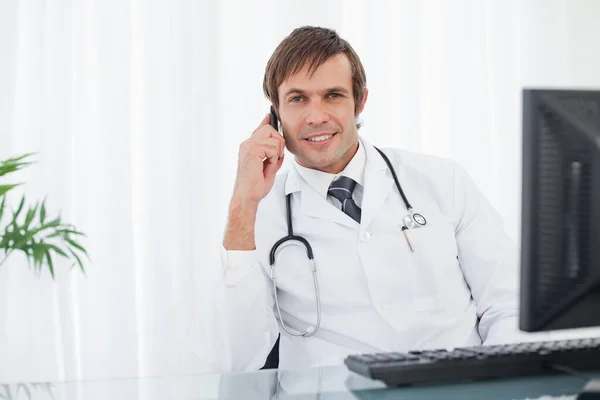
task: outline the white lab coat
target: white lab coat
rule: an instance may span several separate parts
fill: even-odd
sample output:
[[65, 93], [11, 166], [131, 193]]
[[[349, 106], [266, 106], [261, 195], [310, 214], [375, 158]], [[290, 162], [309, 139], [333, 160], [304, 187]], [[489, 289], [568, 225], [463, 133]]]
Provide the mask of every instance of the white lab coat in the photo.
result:
[[[224, 275], [215, 297], [214, 346], [214, 369], [221, 371], [257, 370], [261, 368], [280, 331], [280, 368], [289, 369], [342, 363], [347, 354], [380, 351], [405, 351], [427, 348], [448, 348], [526, 340], [529, 336], [518, 332], [518, 264], [514, 246], [504, 231], [502, 219], [480, 192], [462, 168], [450, 160], [393, 149], [383, 149], [393, 164], [402, 187], [414, 210], [427, 218], [428, 226], [407, 231], [415, 252], [410, 251], [401, 230], [406, 208], [385, 162], [372, 146], [361, 136], [366, 152], [365, 181], [360, 225], [336, 208], [305, 183], [293, 167], [278, 176], [270, 193], [260, 204], [255, 231], [257, 250], [252, 252], [223, 252]], [[269, 277], [269, 253], [274, 243], [287, 234], [284, 196], [292, 192], [292, 209], [294, 233], [307, 239], [313, 247], [317, 269], [322, 311], [321, 328], [312, 338], [289, 336], [277, 325], [272, 286]], [[311, 271], [304, 246], [293, 244], [282, 248], [277, 255], [276, 271], [279, 302], [286, 325], [299, 330], [315, 324], [316, 317], [315, 293]]]

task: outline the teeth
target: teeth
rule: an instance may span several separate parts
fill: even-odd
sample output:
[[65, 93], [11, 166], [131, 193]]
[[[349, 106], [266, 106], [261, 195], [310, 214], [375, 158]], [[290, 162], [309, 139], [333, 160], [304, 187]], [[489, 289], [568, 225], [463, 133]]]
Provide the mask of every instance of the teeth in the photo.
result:
[[325, 136], [321, 136], [308, 139], [309, 141], [314, 142], [322, 141], [327, 140], [333, 136], [331, 135], [323, 135]]

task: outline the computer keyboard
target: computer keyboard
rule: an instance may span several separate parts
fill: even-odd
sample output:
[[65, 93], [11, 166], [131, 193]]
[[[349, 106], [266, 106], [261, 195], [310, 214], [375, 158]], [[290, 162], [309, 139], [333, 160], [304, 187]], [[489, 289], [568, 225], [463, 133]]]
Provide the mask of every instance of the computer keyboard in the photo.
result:
[[444, 383], [477, 380], [481, 380], [556, 373], [561, 370], [573, 371], [600, 370], [600, 338], [581, 339], [523, 343], [489, 346], [457, 348], [450, 351], [436, 350], [412, 351], [408, 353], [375, 353], [349, 356], [344, 360], [347, 368], [356, 373], [374, 379], [380, 380], [389, 386]]

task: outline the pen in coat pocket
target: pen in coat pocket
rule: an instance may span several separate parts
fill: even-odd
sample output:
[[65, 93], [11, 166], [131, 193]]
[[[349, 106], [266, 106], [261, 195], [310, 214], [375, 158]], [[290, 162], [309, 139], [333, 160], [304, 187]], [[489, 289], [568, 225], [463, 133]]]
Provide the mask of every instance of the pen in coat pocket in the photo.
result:
[[405, 226], [402, 227], [402, 232], [408, 245], [411, 252], [414, 252], [414, 250], [411, 243], [407, 233], [408, 228]]

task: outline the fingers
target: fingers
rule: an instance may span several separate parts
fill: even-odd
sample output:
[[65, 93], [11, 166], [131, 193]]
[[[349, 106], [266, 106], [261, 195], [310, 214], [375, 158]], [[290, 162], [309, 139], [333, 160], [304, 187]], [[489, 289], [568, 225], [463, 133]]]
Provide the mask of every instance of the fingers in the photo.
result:
[[268, 159], [268, 163], [276, 163], [279, 158], [281, 158], [284, 152], [284, 144], [282, 140], [275, 138], [260, 138], [252, 137], [241, 144], [240, 149], [240, 153], [241, 157], [249, 156], [253, 158], [257, 158], [261, 161]]
[[280, 138], [271, 137], [269, 138], [257, 138], [253, 141], [258, 145], [267, 149], [273, 149], [277, 150], [273, 153], [279, 158], [283, 157], [285, 145], [284, 139]]
[[275, 163], [284, 156], [285, 145], [285, 141], [282, 135], [274, 129], [270, 124], [270, 116], [268, 113], [263, 119], [257, 129], [252, 134], [242, 145], [247, 151], [256, 156], [261, 158], [261, 160], [268, 159], [268, 163]]
[[283, 146], [280, 140], [278, 140], [275, 138], [263, 138], [261, 139], [256, 139], [254, 142], [257, 151], [256, 155], [262, 159], [267, 158], [269, 163], [275, 163], [282, 157], [283, 151]]
[[275, 174], [276, 174], [283, 164], [284, 158], [283, 156], [280, 158], [274, 163], [265, 162], [263, 169], [264, 177], [270, 179], [274, 179]]
[[284, 152], [285, 146], [285, 141], [281, 135], [277, 134], [273, 136], [265, 136], [257, 133], [247, 140], [249, 146], [262, 146], [276, 148], [278, 149], [278, 155], [282, 157]]

